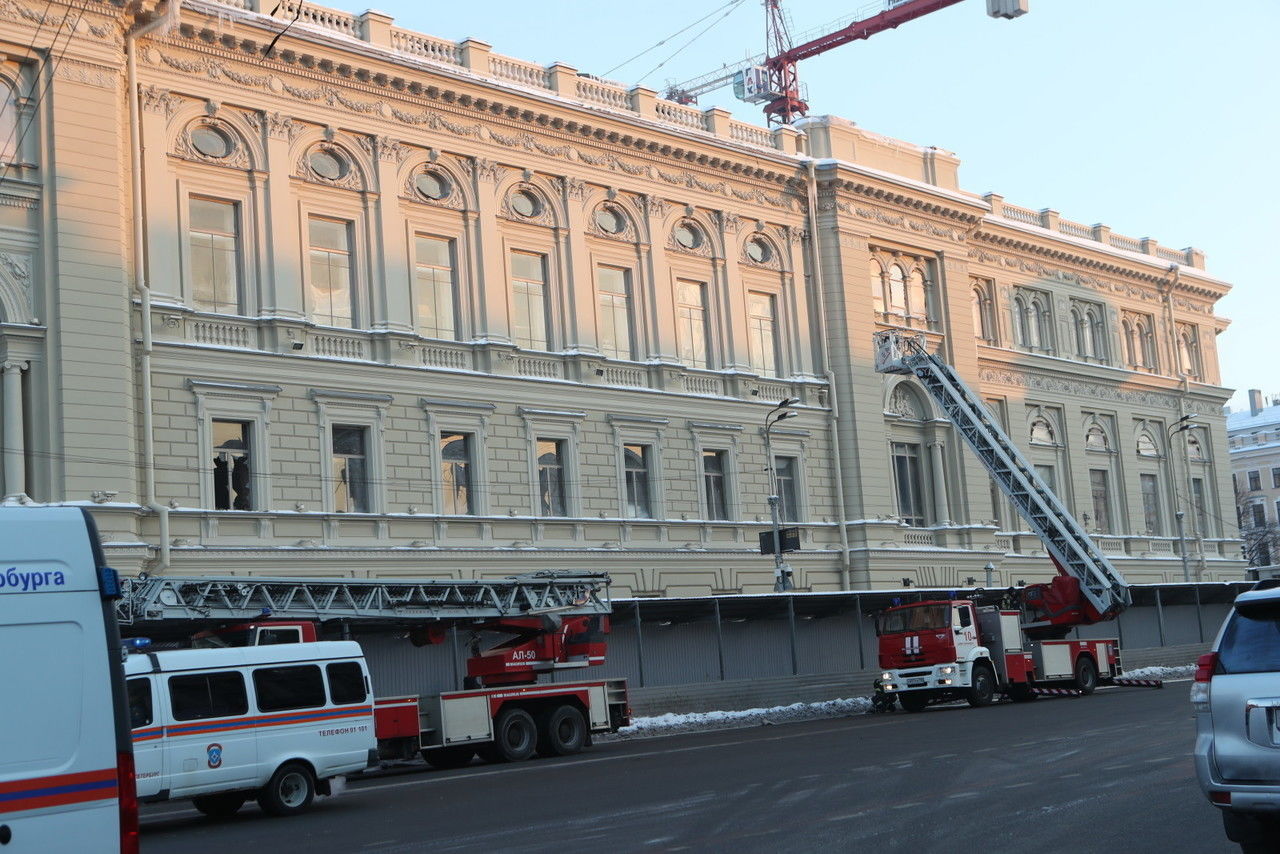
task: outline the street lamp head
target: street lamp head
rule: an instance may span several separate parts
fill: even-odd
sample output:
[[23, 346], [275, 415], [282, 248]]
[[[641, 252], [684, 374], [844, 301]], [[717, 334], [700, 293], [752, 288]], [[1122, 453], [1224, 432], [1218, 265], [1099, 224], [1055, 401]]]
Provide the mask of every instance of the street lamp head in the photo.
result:
[[799, 413], [793, 410], [788, 410], [780, 414], [776, 420], [779, 421], [789, 418], [798, 416]]

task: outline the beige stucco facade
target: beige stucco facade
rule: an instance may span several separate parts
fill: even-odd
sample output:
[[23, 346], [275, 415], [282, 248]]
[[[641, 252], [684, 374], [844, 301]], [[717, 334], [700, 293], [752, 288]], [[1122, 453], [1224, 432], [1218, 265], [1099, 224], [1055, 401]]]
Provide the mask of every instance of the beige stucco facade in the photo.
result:
[[[267, 58], [261, 51], [287, 23], [230, 3], [185, 2], [174, 21], [134, 40], [136, 111], [130, 114], [129, 16], [109, 3], [65, 11], [77, 34], [42, 61], [52, 36], [20, 2], [2, 8], [3, 73], [22, 132], [0, 186], [5, 493], [94, 506], [112, 561], [123, 570], [195, 574], [499, 575], [549, 568], [607, 568], [619, 594], [670, 595], [769, 590], [773, 563], [756, 552], [770, 515], [763, 419], [778, 400], [796, 398], [798, 415], [772, 430], [772, 448], [803, 547], [791, 560], [799, 589], [983, 583], [988, 561], [999, 584], [1048, 576], [1048, 560], [992, 491], [986, 474], [916, 386], [872, 371], [871, 335], [888, 325], [916, 328], [982, 395], [1132, 581], [1181, 578], [1172, 518], [1194, 487], [1214, 509], [1190, 536], [1196, 572], [1207, 579], [1240, 577], [1238, 549], [1216, 520], [1232, 507], [1214, 337], [1226, 327], [1213, 306], [1229, 287], [1204, 272], [1202, 254], [1123, 237], [960, 189], [955, 155], [877, 136], [832, 116], [773, 131], [660, 99], [654, 93], [498, 56], [477, 40], [456, 44], [398, 29], [387, 17], [309, 7]], [[1194, 455], [1166, 433], [1186, 413], [1198, 414]]]

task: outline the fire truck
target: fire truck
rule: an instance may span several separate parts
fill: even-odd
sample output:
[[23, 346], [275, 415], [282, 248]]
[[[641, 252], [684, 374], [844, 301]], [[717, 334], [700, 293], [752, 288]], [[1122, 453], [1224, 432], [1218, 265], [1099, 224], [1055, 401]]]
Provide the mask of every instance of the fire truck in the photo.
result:
[[352, 627], [393, 629], [417, 647], [443, 643], [455, 627], [470, 631], [471, 641], [463, 689], [429, 694], [382, 697], [374, 701], [375, 730], [380, 758], [391, 760], [420, 756], [436, 768], [465, 766], [477, 755], [488, 761], [517, 761], [539, 755], [570, 755], [589, 745], [593, 733], [616, 731], [631, 719], [625, 679], [539, 682], [540, 678], [604, 664], [611, 606], [607, 594], [609, 578], [605, 573], [544, 572], [498, 580], [261, 578], [253, 577], [213, 578], [159, 576], [125, 580], [116, 612], [128, 635], [183, 632], [202, 627], [190, 640], [194, 646], [240, 646], [317, 641], [324, 632], [347, 635]]
[[892, 606], [877, 615], [880, 690], [896, 697], [906, 711], [916, 712], [933, 703], [965, 699], [973, 706], [989, 705], [1000, 694], [1022, 703], [1045, 693], [1090, 694], [1103, 681], [1115, 682], [1122, 669], [1117, 639], [1078, 640], [1065, 637], [1076, 627], [1111, 620], [1132, 603], [1126, 581], [1000, 427], [996, 419], [948, 365], [929, 352], [922, 337], [893, 329], [875, 334], [876, 371], [915, 376], [984, 465], [999, 488], [1042, 541], [1058, 574], [1052, 581], [1013, 588], [1001, 594], [977, 594], [970, 598], [934, 599]]

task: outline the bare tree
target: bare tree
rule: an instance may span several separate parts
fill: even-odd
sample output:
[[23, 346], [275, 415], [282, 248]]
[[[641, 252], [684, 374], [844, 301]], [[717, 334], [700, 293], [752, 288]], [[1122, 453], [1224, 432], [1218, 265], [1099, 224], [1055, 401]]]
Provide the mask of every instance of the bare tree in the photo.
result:
[[[1238, 524], [1246, 558], [1251, 567], [1270, 566], [1280, 561], [1280, 524], [1266, 520], [1265, 505], [1250, 499], [1250, 493], [1237, 485], [1235, 491]], [[1255, 516], [1254, 507], [1263, 507], [1260, 521]]]

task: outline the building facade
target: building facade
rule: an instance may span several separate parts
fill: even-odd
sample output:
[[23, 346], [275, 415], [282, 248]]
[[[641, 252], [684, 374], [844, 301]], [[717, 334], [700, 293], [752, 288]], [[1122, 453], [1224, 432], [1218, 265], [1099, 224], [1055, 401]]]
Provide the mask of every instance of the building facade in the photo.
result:
[[1280, 562], [1280, 400], [1274, 397], [1267, 401], [1260, 390], [1252, 389], [1248, 393], [1249, 409], [1229, 413], [1227, 417], [1228, 439], [1237, 524], [1246, 547], [1246, 557], [1252, 567], [1274, 566]]
[[[984, 583], [989, 562], [999, 585], [1048, 576], [1049, 561], [915, 382], [873, 372], [871, 338], [878, 328], [913, 328], [972, 384], [1130, 580], [1181, 577], [1173, 516], [1200, 495], [1188, 547], [1200, 578], [1240, 577], [1238, 543], [1219, 521], [1231, 504], [1215, 338], [1226, 326], [1213, 307], [1229, 286], [1205, 273], [1200, 252], [1170, 249], [961, 190], [955, 155], [879, 136], [830, 116], [771, 131], [576, 72], [497, 56], [482, 41], [449, 42], [398, 28], [380, 12], [355, 15], [306, 4], [293, 27], [245, 2], [190, 1], [177, 8], [62, 7], [62, 42], [24, 6], [5, 7], [4, 120], [12, 130], [0, 192], [0, 301], [4, 314], [3, 472], [8, 499], [91, 503], [114, 564], [125, 570], [188, 574], [499, 575], [553, 568], [608, 568], [620, 594], [665, 595], [763, 591], [773, 586], [773, 561], [758, 554], [775, 490], [784, 524], [800, 527], [802, 551], [790, 556], [800, 590]], [[766, 413], [790, 398], [798, 415], [764, 433]]]

